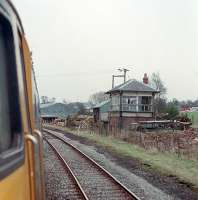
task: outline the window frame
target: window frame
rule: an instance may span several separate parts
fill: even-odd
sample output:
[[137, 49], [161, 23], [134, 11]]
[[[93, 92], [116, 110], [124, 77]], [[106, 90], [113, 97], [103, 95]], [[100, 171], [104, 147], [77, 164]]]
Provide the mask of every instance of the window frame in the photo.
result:
[[[12, 131], [12, 138], [14, 134], [19, 134], [19, 140], [15, 146], [11, 146], [9, 149], [4, 151], [0, 153], [0, 180], [4, 178], [23, 165], [25, 157], [24, 152], [24, 140], [22, 124], [22, 120], [20, 104], [19, 84], [17, 74], [17, 70], [16, 51], [15, 31], [14, 31], [12, 22], [11, 21], [9, 14], [9, 13], [4, 12], [6, 11], [0, 4], [0, 16], [5, 23], [7, 23], [11, 32], [10, 32], [12, 39], [12, 44], [13, 49], [11, 50], [13, 54], [13, 58], [12, 58], [14, 63], [13, 65], [14, 69], [13, 69], [16, 74], [14, 75], [17, 83], [16, 89], [16, 93], [15, 93], [18, 99], [18, 104], [16, 108], [20, 114], [18, 116], [21, 118], [19, 119], [20, 125], [20, 129], [19, 133], [13, 133]], [[10, 106], [10, 99], [9, 101], [9, 108]], [[11, 122], [12, 124], [12, 118], [11, 120], [10, 118]], [[12, 97], [7, 96], [10, 98]]]
[[112, 95], [111, 98], [111, 111], [119, 111], [120, 109], [120, 96], [118, 95]]
[[[138, 108], [139, 112], [146, 113], [154, 112], [153, 111], [152, 100], [152, 96], [145, 95], [143, 96], [139, 96], [138, 103]], [[144, 103], [144, 101], [145, 99], [143, 98], [147, 98], [148, 102], [149, 103]]]
[[125, 112], [137, 112], [137, 96], [133, 96], [135, 95], [131, 96], [122, 96], [122, 111]]
[[133, 106], [137, 105], [137, 96], [123, 96], [122, 99], [122, 104], [125, 105], [135, 105]]

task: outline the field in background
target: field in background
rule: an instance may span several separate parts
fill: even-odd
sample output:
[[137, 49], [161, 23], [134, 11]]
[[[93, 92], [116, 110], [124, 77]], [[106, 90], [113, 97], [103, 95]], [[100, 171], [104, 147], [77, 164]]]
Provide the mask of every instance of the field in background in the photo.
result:
[[[74, 134], [87, 139], [96, 143], [96, 144], [106, 148], [120, 155], [127, 156], [140, 160], [143, 163], [148, 165], [152, 168], [164, 174], [178, 177], [182, 181], [192, 184], [194, 187], [198, 188], [198, 173], [197, 175], [198, 167], [198, 160], [194, 158], [195, 159], [185, 157], [181, 154], [176, 154], [175, 152], [167, 151], [163, 147], [163, 152], [159, 151], [158, 149], [151, 145], [155, 143], [145, 144], [149, 148], [145, 148], [141, 146], [124, 141], [121, 139], [111, 136], [99, 135], [89, 131], [78, 131], [69, 129], [64, 127], [51, 126], [49, 127], [54, 127]], [[136, 141], [138, 145], [138, 139], [143, 139], [141, 134], [141, 136], [135, 136], [137, 140]], [[154, 143], [155, 142], [158, 137], [155, 137]], [[162, 143], [158, 139], [158, 144]]]
[[193, 124], [193, 126], [198, 127], [198, 111], [193, 111], [195, 112], [186, 112], [187, 115], [191, 120]]

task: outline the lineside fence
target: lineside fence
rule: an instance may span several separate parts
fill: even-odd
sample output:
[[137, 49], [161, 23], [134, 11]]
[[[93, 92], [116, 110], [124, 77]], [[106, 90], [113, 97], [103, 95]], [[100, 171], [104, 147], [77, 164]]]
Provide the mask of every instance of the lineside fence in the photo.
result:
[[[176, 130], [175, 131], [169, 130], [160, 130], [144, 132], [140, 132], [129, 129], [130, 128], [126, 129], [119, 130], [112, 132], [108, 132], [107, 128], [103, 126], [85, 126], [85, 125], [81, 127], [68, 127], [73, 130], [80, 135], [84, 133], [89, 134], [98, 134], [104, 136], [109, 136], [121, 139], [124, 141], [137, 145], [145, 149], [153, 152], [157, 151], [165, 153], [174, 153], [178, 155], [178, 157], [182, 157], [183, 156], [189, 159], [197, 159], [198, 161], [198, 129], [189, 129], [184, 131]], [[62, 127], [57, 125], [56, 125], [56, 127]]]

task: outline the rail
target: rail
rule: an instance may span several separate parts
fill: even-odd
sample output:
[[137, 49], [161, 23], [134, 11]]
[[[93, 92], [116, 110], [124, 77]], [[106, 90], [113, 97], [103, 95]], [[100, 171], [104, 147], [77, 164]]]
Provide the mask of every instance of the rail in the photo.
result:
[[67, 141], [66, 140], [64, 137], [57, 135], [54, 133], [53, 132], [55, 131], [49, 131], [51, 130], [44, 129], [43, 131], [48, 134], [61, 141], [68, 146], [69, 146], [80, 155], [85, 159], [91, 163], [100, 171], [113, 182], [114, 182], [115, 185], [120, 186], [118, 187], [122, 189], [128, 196], [126, 196], [130, 199], [137, 200], [141, 200], [138, 197], [127, 188], [119, 181], [113, 176], [105, 169], [100, 165], [97, 163], [91, 158], [76, 147]]
[[80, 192], [82, 197], [82, 199], [89, 200], [85, 193], [76, 177], [69, 166], [66, 162], [62, 156], [50, 141], [45, 137], [44, 138], [44, 139], [53, 150], [57, 156], [58, 158], [63, 164], [65, 168], [69, 173], [73, 180], [76, 186]]

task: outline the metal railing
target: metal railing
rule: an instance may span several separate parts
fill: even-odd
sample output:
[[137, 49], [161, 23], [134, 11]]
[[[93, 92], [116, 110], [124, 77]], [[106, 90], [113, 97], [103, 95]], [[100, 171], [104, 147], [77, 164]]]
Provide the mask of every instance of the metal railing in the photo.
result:
[[[152, 105], [148, 104], [132, 104], [134, 105], [130, 104], [122, 104], [122, 106], [121, 111], [130, 112], [152, 112]], [[111, 111], [120, 111], [120, 105], [111, 105]]]
[[133, 112], [137, 112], [137, 106], [136, 105], [124, 104], [122, 106], [122, 111], [128, 111]]
[[140, 105], [138, 105], [138, 111], [141, 112], [152, 112], [152, 105], [148, 105], [142, 104]]
[[122, 107], [122, 111], [135, 112], [152, 112], [152, 105], [143, 104], [133, 105], [127, 104], [123, 104]]

